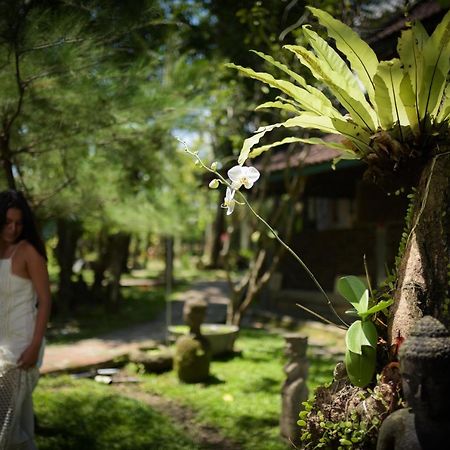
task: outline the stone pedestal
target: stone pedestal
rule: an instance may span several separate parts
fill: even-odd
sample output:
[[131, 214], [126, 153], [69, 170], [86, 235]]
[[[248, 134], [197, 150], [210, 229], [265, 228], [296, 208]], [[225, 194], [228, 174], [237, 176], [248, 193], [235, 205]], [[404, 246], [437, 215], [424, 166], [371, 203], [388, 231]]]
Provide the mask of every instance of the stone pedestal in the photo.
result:
[[284, 371], [286, 375], [286, 379], [282, 387], [282, 405], [280, 421], [280, 434], [287, 440], [295, 444], [299, 443], [300, 437], [300, 429], [297, 423], [302, 406], [302, 402], [306, 401], [308, 397], [308, 390], [306, 384], [308, 369], [308, 361], [306, 357], [307, 343], [308, 338], [296, 333], [289, 333], [284, 336], [286, 344], [285, 353], [290, 359], [284, 367]]

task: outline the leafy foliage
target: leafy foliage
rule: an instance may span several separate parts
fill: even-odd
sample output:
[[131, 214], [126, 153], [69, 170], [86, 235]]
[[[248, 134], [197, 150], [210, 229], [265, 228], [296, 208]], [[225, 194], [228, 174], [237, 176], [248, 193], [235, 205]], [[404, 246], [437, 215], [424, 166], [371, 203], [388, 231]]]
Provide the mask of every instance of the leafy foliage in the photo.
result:
[[[83, 225], [91, 234], [106, 228], [110, 232], [147, 233], [160, 229], [176, 234], [193, 229], [192, 221], [197, 224], [198, 209], [186, 197], [187, 187], [196, 185], [191, 168], [176, 152], [177, 142], [172, 133], [174, 129], [190, 129], [198, 124], [197, 113], [204, 103], [212, 70], [205, 61], [196, 60], [180, 53], [175, 34], [168, 35], [169, 22], [161, 26], [164, 15], [161, 2], [154, 0], [138, 0], [131, 5], [109, 4], [95, 0], [84, 2], [26, 2], [4, 1], [0, 7], [0, 60], [0, 85], [6, 94], [0, 101], [2, 119], [0, 157], [13, 179], [2, 178], [0, 184], [25, 190], [37, 209], [41, 219], [60, 217], [83, 221]], [[202, 202], [201, 194], [197, 196], [196, 205]], [[180, 217], [189, 217], [189, 224]]]
[[[397, 46], [399, 57], [388, 61], [379, 61], [373, 50], [350, 28], [324, 11], [309, 6], [310, 11], [327, 31], [328, 37], [334, 40], [339, 53], [335, 50], [308, 25], [302, 26], [303, 38], [312, 49], [299, 45], [288, 45], [284, 47], [296, 56], [326, 90], [319, 89], [305, 82], [304, 78], [270, 57], [259, 54], [265, 60], [291, 77], [293, 82], [275, 78], [270, 74], [231, 64], [229, 66], [280, 91], [286, 96], [278, 96], [276, 102], [263, 103], [259, 108], [274, 108], [287, 110], [295, 116], [286, 121], [258, 128], [254, 135], [244, 142], [238, 162], [242, 165], [248, 157], [254, 157], [271, 148], [291, 142], [306, 142], [295, 136], [260, 147], [256, 147], [266, 133], [280, 127], [309, 129], [342, 136], [332, 146], [342, 151], [339, 159], [362, 159], [368, 163], [374, 176], [409, 168], [412, 160], [429, 157], [425, 143], [439, 143], [448, 133], [448, 123], [450, 117], [448, 75], [450, 64], [450, 12], [448, 12], [430, 37], [420, 23], [414, 23], [402, 33]], [[329, 145], [316, 138], [314, 142]], [[341, 54], [345, 55], [347, 61], [341, 58]], [[435, 146], [435, 151], [439, 152], [439, 146]]]
[[414, 206], [416, 191], [414, 187], [411, 193], [407, 197], [409, 201], [405, 218], [405, 223], [403, 231], [401, 237], [399, 245], [398, 253], [395, 258], [395, 269], [398, 271], [401, 261], [403, 255], [405, 251], [408, 239], [408, 237], [412, 227], [412, 221], [414, 210]]
[[360, 319], [353, 322], [347, 331], [346, 336], [346, 348], [345, 363], [348, 375], [351, 381], [355, 386], [364, 387], [372, 380], [375, 371], [376, 363], [376, 350], [378, 335], [376, 328], [370, 317], [380, 311], [384, 310], [392, 304], [392, 300], [383, 300], [374, 305], [369, 308], [369, 291], [361, 280], [354, 276], [341, 277], [338, 281], [337, 288], [340, 293], [355, 308], [348, 313], [357, 315]]
[[303, 403], [304, 409], [300, 412], [298, 424], [301, 428], [301, 440], [305, 445], [305, 449], [311, 448], [336, 449], [342, 450], [346, 448], [362, 449], [367, 448], [372, 448], [375, 444], [381, 422], [378, 416], [373, 417], [369, 420], [361, 420], [360, 416], [356, 411], [352, 411], [345, 419], [332, 421], [328, 419], [321, 410], [317, 411], [318, 429], [313, 430], [317, 433], [317, 437], [313, 438], [312, 431], [308, 425], [309, 416], [315, 407], [314, 398]]

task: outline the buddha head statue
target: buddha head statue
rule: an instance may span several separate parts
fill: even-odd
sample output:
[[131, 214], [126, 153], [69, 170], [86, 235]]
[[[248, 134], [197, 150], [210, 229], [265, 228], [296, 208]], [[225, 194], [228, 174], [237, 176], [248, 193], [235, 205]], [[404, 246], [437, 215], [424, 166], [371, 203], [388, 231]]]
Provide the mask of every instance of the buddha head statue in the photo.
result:
[[190, 333], [196, 335], [200, 334], [200, 329], [201, 325], [204, 321], [206, 314], [207, 306], [207, 302], [201, 299], [191, 299], [185, 302], [183, 310], [183, 318], [185, 322], [190, 328]]
[[416, 415], [433, 420], [437, 419], [442, 420], [446, 418], [450, 419], [450, 410], [448, 406], [448, 400], [450, 396], [450, 332], [436, 319], [426, 315], [418, 321], [407, 340], [402, 345], [399, 352], [403, 392], [406, 400]]

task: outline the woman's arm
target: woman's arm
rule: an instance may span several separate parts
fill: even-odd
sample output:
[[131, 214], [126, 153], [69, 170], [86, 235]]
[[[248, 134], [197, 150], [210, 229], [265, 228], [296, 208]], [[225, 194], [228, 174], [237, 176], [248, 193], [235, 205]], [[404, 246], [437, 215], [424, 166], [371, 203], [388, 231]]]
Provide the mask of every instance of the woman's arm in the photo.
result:
[[24, 369], [27, 369], [34, 366], [38, 360], [39, 352], [46, 329], [51, 307], [51, 299], [49, 278], [45, 259], [39, 254], [31, 244], [24, 246], [24, 253], [25, 261], [30, 278], [37, 293], [38, 301], [37, 313], [34, 331], [32, 341], [22, 354], [18, 361], [19, 366]]

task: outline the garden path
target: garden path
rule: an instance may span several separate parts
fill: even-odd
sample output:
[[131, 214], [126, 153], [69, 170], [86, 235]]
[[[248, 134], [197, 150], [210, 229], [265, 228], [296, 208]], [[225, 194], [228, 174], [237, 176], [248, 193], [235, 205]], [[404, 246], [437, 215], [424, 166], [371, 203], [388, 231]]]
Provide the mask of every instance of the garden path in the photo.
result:
[[69, 344], [58, 344], [48, 345], [45, 351], [43, 364], [40, 370], [42, 374], [72, 371], [80, 371], [89, 367], [105, 365], [117, 357], [127, 354], [140, 347], [150, 346], [156, 342], [164, 342], [167, 338], [167, 317], [170, 317], [170, 324], [182, 324], [182, 311], [184, 302], [189, 299], [202, 298], [208, 302], [206, 322], [215, 323], [220, 323], [224, 321], [226, 314], [226, 308], [229, 301], [227, 281], [201, 281], [195, 283], [170, 303], [170, 309], [159, 315], [156, 319], [109, 333], [95, 338], [85, 339]]

